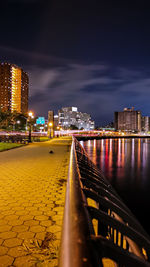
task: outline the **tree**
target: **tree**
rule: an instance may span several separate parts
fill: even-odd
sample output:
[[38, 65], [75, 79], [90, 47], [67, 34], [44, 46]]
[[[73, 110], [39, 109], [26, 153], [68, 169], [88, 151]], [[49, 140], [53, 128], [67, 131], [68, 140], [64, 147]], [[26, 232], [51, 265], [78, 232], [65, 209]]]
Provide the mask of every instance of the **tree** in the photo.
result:
[[25, 130], [27, 118], [27, 116], [23, 114], [19, 113], [15, 112], [17, 111], [11, 112], [10, 111], [2, 112], [0, 109], [0, 128], [10, 130], [14, 129], [13, 130], [17, 129], [18, 130]]
[[0, 109], [0, 126], [1, 128], [6, 129], [8, 126], [9, 116], [9, 112], [2, 112]]
[[70, 125], [69, 129], [72, 130], [78, 130], [78, 127], [74, 125]]

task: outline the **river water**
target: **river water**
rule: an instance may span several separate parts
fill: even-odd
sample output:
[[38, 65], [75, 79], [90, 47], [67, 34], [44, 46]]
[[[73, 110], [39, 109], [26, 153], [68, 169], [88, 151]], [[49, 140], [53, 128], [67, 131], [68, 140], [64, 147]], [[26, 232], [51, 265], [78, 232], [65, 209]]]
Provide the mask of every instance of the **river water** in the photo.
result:
[[132, 212], [137, 218], [149, 235], [150, 235], [150, 215], [149, 217], [150, 209], [150, 139], [146, 138], [119, 139], [108, 139], [81, 141], [80, 142], [92, 160], [103, 172], [105, 176], [110, 182], [120, 196], [123, 200], [125, 204], [129, 207]]

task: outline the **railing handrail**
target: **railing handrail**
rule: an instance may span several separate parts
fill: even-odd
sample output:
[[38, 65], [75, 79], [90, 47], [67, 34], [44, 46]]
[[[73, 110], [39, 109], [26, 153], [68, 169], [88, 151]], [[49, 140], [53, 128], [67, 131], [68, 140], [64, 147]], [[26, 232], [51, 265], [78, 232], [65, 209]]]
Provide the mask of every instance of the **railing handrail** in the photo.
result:
[[[69, 169], [69, 174], [67, 183], [66, 196], [65, 208], [64, 213], [64, 219], [62, 235], [61, 251], [60, 256], [59, 263], [59, 267], [73, 267], [88, 266], [92, 266], [96, 260], [92, 247], [90, 244], [90, 236], [92, 232], [94, 235], [94, 230], [87, 224], [87, 220], [89, 220], [88, 215], [85, 208], [85, 204], [87, 204], [84, 199], [80, 184], [78, 168], [77, 169], [75, 150], [74, 146], [74, 142], [72, 142]], [[97, 263], [94, 265], [97, 266]], [[88, 247], [87, 245], [88, 242]]]
[[[150, 267], [149, 258], [150, 260], [150, 241], [149, 237], [143, 228], [123, 202], [101, 172], [89, 158], [77, 140], [73, 137], [70, 155], [70, 160], [66, 193], [66, 198], [65, 205], [63, 226], [59, 262], [59, 267], [95, 267], [104, 266], [102, 258], [110, 258], [118, 264], [117, 266], [140, 267], [145, 266]], [[90, 198], [95, 201], [97, 207], [90, 207], [86, 198]], [[98, 221], [97, 236], [95, 233], [92, 219], [96, 219]], [[104, 232], [99, 232], [102, 228]], [[95, 178], [92, 179], [92, 173]], [[104, 228], [100, 226], [104, 224]], [[120, 241], [118, 241], [119, 235], [120, 237]], [[116, 239], [114, 236], [115, 233]]]

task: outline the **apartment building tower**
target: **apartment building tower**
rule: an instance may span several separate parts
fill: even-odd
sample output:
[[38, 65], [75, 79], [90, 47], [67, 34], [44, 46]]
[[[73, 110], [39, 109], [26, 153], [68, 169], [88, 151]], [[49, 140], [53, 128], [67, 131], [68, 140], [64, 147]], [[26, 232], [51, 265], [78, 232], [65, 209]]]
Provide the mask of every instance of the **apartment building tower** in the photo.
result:
[[115, 112], [114, 117], [115, 126], [115, 130], [121, 130], [131, 132], [140, 132], [141, 130], [141, 111], [138, 111], [134, 110], [134, 107], [130, 108], [124, 108], [124, 110], [119, 112]]
[[92, 130], [95, 128], [95, 124], [93, 120], [91, 120], [91, 118], [90, 114], [84, 113], [78, 111], [77, 107], [62, 107], [58, 112], [58, 125], [62, 127], [64, 129], [68, 129], [72, 126], [76, 126], [79, 129]]
[[13, 112], [15, 111], [19, 113], [24, 113], [24, 114], [28, 112], [28, 99], [29, 81], [27, 73], [25, 72], [19, 67], [13, 64], [5, 63], [0, 63], [0, 110], [4, 112], [7, 111]]

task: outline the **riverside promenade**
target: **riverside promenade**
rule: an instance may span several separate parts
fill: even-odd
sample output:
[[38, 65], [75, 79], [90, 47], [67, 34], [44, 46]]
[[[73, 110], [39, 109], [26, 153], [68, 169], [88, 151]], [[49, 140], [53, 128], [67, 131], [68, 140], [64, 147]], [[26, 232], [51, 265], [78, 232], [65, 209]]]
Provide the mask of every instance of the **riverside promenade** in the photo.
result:
[[[59, 248], [65, 197], [65, 193], [70, 154], [70, 147], [72, 140], [70, 137], [64, 137], [62, 138], [57, 138], [47, 142], [35, 143], [15, 149], [3, 152], [0, 153], [0, 267], [12, 267], [51, 266], [49, 267], [57, 266], [58, 248]], [[48, 152], [53, 151], [53, 153]]]

